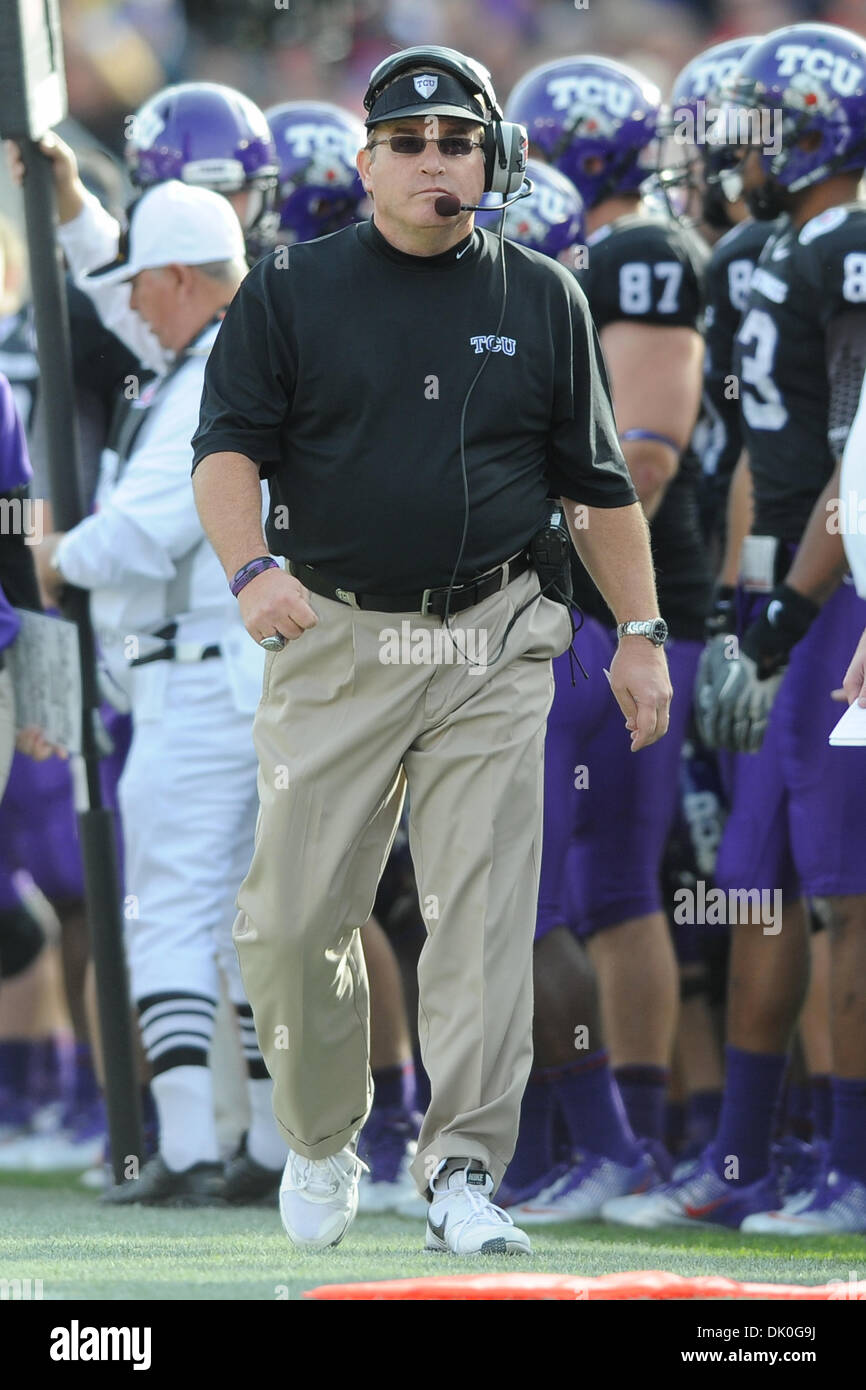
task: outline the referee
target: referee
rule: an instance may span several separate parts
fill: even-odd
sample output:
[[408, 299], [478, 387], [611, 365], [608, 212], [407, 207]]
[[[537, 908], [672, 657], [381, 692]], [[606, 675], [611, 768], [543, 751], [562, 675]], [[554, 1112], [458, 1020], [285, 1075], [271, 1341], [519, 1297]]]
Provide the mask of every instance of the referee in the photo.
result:
[[[270, 648], [256, 724], [260, 809], [254, 860], [239, 893], [235, 939], [263, 1053], [275, 1082], [274, 1109], [290, 1148], [279, 1200], [284, 1227], [296, 1245], [324, 1248], [341, 1240], [357, 1208], [356, 1138], [370, 1107], [367, 986], [358, 930], [367, 919], [408, 786], [411, 846], [429, 936], [419, 963], [419, 1032], [432, 1092], [412, 1171], [430, 1205], [426, 1246], [462, 1254], [529, 1250], [529, 1240], [491, 1200], [512, 1154], [531, 1056], [532, 948], [539, 870], [544, 731], [552, 693], [551, 658], [566, 650], [572, 630], [566, 608], [541, 592], [526, 549], [548, 521], [550, 496], [561, 497], [576, 546], [618, 620], [652, 623], [658, 612], [645, 522], [619, 448], [604, 371], [586, 302], [571, 273], [548, 259], [474, 227], [472, 212], [491, 176], [485, 154], [501, 114], [484, 68], [450, 49], [407, 49], [376, 69], [366, 97], [368, 140], [357, 164], [374, 208], [373, 219], [258, 262], [229, 308], [208, 364], [194, 455], [194, 486], [201, 519], [236, 593], [247, 631]], [[665, 734], [671, 693], [663, 651], [643, 635], [627, 635], [612, 661], [610, 680], [636, 751]], [[271, 507], [266, 540], [260, 525], [259, 484], [269, 481]]]

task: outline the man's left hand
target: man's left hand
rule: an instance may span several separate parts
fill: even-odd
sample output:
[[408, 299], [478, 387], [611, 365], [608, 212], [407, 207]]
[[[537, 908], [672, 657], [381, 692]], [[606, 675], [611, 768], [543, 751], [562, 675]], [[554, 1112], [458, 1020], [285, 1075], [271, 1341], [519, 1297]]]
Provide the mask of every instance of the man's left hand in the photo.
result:
[[611, 664], [610, 682], [613, 693], [626, 719], [626, 727], [631, 735], [631, 751], [635, 752], [654, 743], [667, 733], [672, 690], [664, 649], [655, 646], [642, 635], [622, 637]]

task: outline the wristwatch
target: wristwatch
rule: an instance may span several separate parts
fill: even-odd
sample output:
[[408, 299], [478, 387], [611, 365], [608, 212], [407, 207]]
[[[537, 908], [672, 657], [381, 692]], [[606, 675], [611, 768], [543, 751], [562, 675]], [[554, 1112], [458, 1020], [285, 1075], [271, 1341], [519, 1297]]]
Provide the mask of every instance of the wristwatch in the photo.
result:
[[645, 621], [628, 621], [621, 623], [617, 626], [617, 634], [618, 638], [628, 635], [640, 635], [645, 637], [657, 647], [663, 646], [668, 636], [668, 626], [662, 618]]

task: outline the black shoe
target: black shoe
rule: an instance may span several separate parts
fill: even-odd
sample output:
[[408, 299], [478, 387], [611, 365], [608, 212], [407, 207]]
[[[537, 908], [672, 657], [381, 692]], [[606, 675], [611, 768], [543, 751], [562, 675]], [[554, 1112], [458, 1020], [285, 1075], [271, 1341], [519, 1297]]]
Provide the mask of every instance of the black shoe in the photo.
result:
[[101, 1195], [100, 1202], [116, 1205], [138, 1204], [170, 1207], [225, 1206], [223, 1170], [219, 1163], [201, 1161], [182, 1171], [170, 1171], [161, 1155], [158, 1154], [145, 1164], [138, 1179], [129, 1178], [121, 1185], [112, 1187]]
[[262, 1204], [273, 1205], [277, 1202], [283, 1169], [276, 1170], [265, 1167], [252, 1158], [247, 1151], [247, 1133], [242, 1136], [238, 1150], [226, 1163], [224, 1178], [224, 1195], [227, 1201], [234, 1204]]

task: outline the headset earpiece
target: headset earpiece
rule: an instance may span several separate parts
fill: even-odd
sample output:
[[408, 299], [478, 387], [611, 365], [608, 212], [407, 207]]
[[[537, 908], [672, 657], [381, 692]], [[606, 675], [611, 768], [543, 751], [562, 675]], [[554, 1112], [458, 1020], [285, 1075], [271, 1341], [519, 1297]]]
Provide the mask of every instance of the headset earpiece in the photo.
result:
[[483, 146], [485, 173], [484, 191], [496, 193], [506, 197], [517, 191], [524, 181], [528, 151], [528, 133], [523, 125], [507, 121], [493, 120], [485, 127]]

